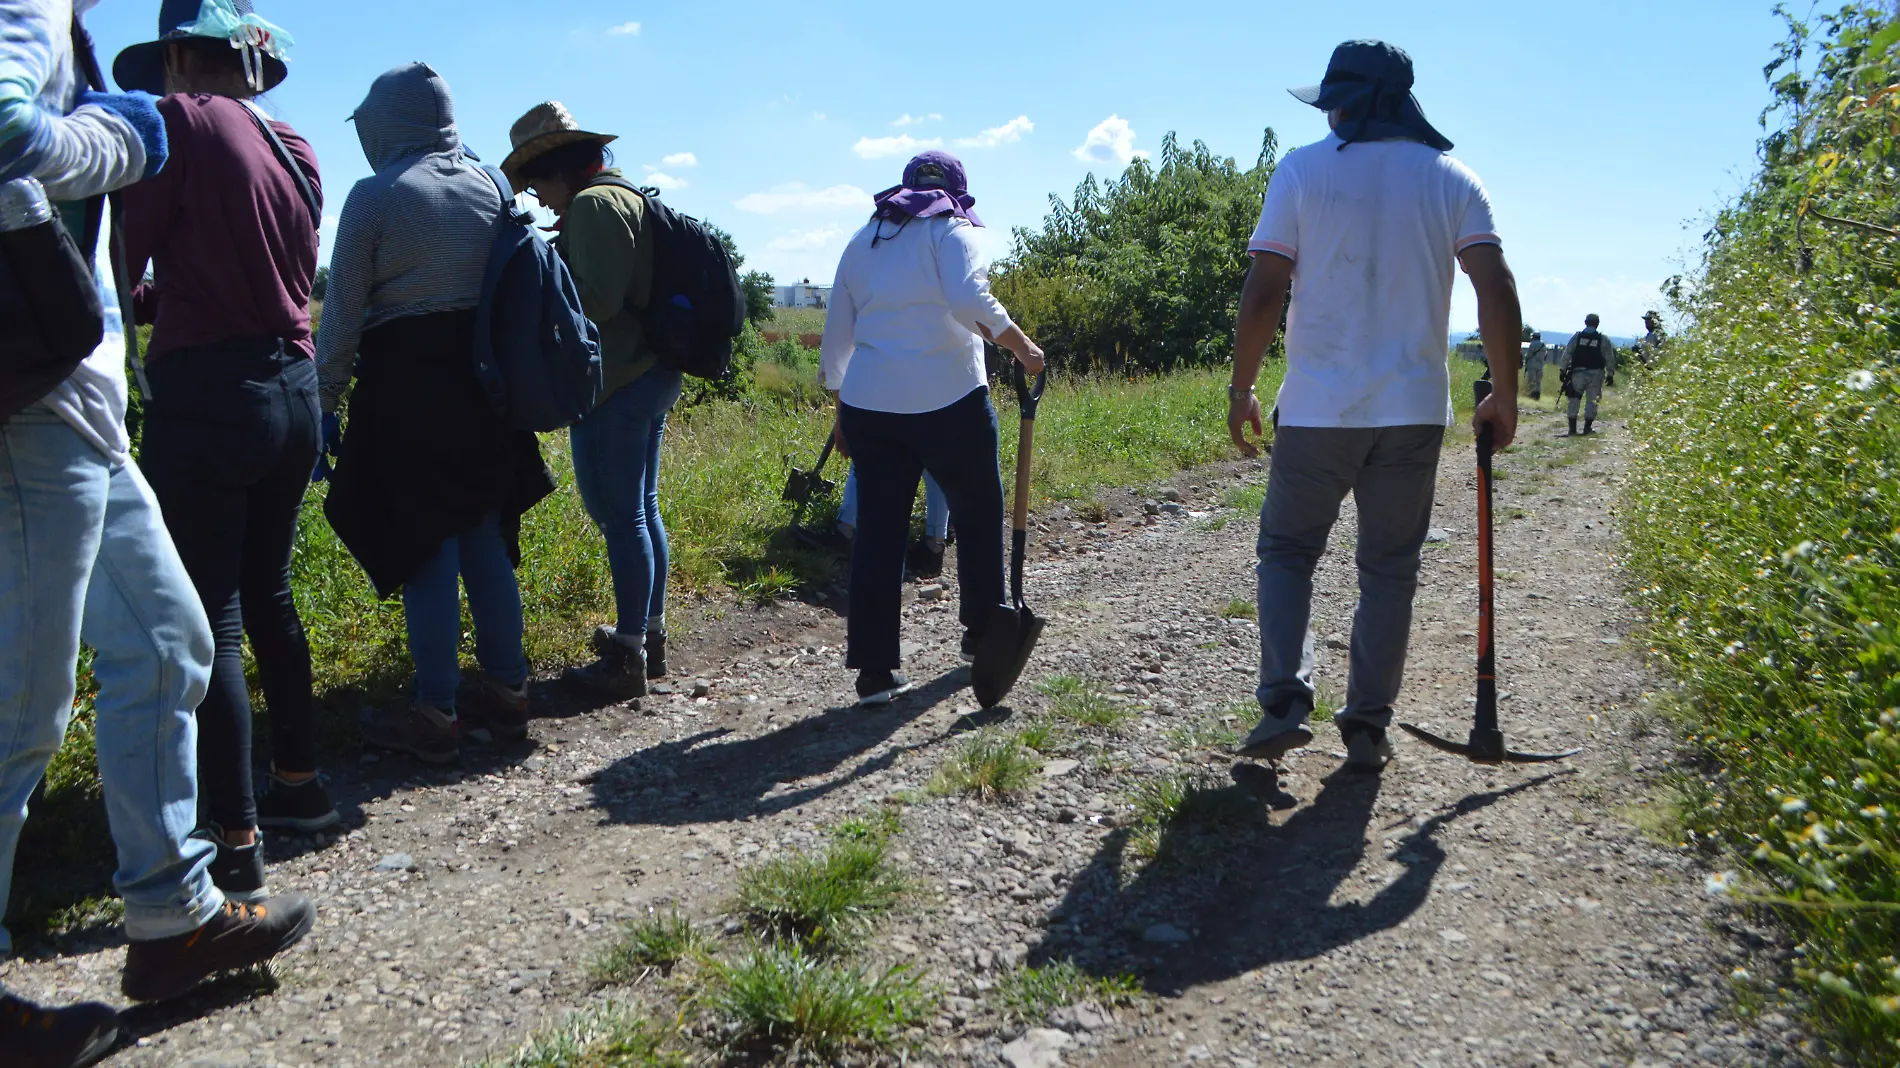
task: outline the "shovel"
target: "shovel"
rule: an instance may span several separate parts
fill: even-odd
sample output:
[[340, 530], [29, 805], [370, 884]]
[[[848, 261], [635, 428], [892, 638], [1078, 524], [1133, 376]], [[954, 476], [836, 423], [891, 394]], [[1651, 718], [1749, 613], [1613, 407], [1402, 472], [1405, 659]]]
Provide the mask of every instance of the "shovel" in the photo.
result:
[[[1498, 721], [1494, 633], [1492, 430], [1488, 424], [1480, 429], [1477, 440], [1479, 499], [1478, 531], [1479, 577], [1478, 676], [1475, 720], [1467, 742], [1462, 744], [1438, 736], [1410, 723], [1398, 724], [1407, 733], [1433, 747], [1482, 764], [1523, 764], [1553, 762], [1582, 753], [1581, 747], [1554, 753], [1527, 753], [1507, 749]], [[1474, 382], [1474, 394], [1480, 402], [1493, 391], [1489, 380]]]
[[1047, 622], [1034, 614], [1024, 602], [1022, 588], [1027, 536], [1028, 504], [1035, 414], [1047, 384], [1047, 370], [1038, 374], [1032, 391], [1020, 364], [1012, 361], [1021, 417], [1012, 522], [1011, 603], [993, 608], [972, 665], [972, 688], [981, 708], [988, 709], [1002, 702], [1022, 675], [1030, 656]]
[[834, 434], [827, 433], [823, 449], [815, 467], [808, 471], [792, 467], [781, 499], [795, 504], [793, 523], [795, 528], [802, 518], [804, 510], [814, 496], [828, 493], [837, 487], [835, 483], [822, 477], [823, 471], [834, 449]]

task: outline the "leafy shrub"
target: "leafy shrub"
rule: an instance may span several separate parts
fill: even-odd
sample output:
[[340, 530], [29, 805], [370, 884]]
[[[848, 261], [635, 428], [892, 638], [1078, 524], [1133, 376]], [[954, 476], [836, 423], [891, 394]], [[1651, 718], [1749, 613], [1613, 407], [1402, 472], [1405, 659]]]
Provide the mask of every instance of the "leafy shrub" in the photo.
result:
[[1697, 275], [1674, 286], [1677, 311], [1691, 323], [1650, 379], [1635, 431], [1627, 526], [1652, 648], [1686, 683], [1686, 715], [1703, 762], [1688, 788], [1688, 834], [1750, 866], [1765, 892], [1751, 897], [1783, 905], [1802, 938], [1794, 971], [1840, 1036], [1839, 1049], [1866, 1064], [1892, 1064], [1900, 1054], [1900, 911], [1900, 848], [1893, 822], [1900, 814], [1900, 582], [1900, 278], [1896, 278], [1900, 213], [1900, 64], [1892, 50], [1900, 31], [1885, 13], [1854, 5], [1820, 21], [1819, 64], [1802, 74], [1796, 57], [1817, 43], [1799, 22], [1768, 71], [1784, 122], [1762, 142], [1762, 170], [1740, 200], [1716, 217]]

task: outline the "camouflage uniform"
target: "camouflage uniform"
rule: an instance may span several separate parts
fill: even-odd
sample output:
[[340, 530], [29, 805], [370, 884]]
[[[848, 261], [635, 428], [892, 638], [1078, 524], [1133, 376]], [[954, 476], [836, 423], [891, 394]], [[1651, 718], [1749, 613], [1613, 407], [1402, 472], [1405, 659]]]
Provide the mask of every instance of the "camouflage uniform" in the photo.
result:
[[1666, 336], [1662, 328], [1661, 316], [1653, 310], [1644, 316], [1644, 322], [1648, 330], [1644, 337], [1640, 339], [1635, 347], [1635, 355], [1638, 363], [1646, 368], [1660, 364]]
[[[1591, 433], [1605, 379], [1614, 374], [1617, 354], [1614, 344], [1592, 326], [1574, 336], [1565, 348], [1559, 370], [1569, 374], [1570, 396], [1567, 412], [1571, 433], [1575, 434], [1580, 402], [1583, 408], [1584, 434]], [[1598, 342], [1602, 366], [1577, 366], [1580, 341], [1592, 335]], [[1584, 362], [1588, 364], [1595, 361], [1586, 347]]]
[[1541, 400], [1541, 390], [1546, 363], [1552, 353], [1538, 334], [1529, 342], [1523, 358], [1523, 374], [1533, 400]]

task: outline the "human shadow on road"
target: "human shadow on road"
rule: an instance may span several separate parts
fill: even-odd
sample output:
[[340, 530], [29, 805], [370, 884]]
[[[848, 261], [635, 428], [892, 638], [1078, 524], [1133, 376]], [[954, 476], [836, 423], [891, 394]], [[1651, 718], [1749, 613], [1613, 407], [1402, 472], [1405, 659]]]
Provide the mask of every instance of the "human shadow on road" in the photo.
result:
[[[1450, 822], [1554, 778], [1548, 775], [1506, 789], [1469, 795], [1402, 838], [1388, 855], [1406, 869], [1368, 899], [1333, 904], [1366, 856], [1368, 831], [1381, 779], [1342, 770], [1329, 777], [1315, 801], [1278, 826], [1268, 824], [1264, 811], [1224, 837], [1224, 848], [1194, 852], [1189, 863], [1171, 862], [1165, 852], [1123, 887], [1133, 832], [1125, 827], [1110, 834], [1087, 869], [1076, 875], [1063, 902], [1050, 914], [1051, 935], [1029, 955], [1034, 966], [1066, 960], [1094, 975], [1135, 973], [1152, 993], [1170, 995], [1234, 977], [1271, 963], [1309, 959], [1400, 925], [1423, 905], [1446, 856], [1434, 835]], [[1256, 807], [1272, 803], [1253, 788]]]
[[[849, 783], [889, 768], [911, 747], [890, 748], [840, 773], [849, 760], [880, 746], [907, 725], [924, 716], [968, 687], [968, 669], [960, 667], [901, 697], [887, 708], [834, 707], [755, 737], [732, 738], [730, 729], [711, 730], [680, 739], [658, 743], [626, 756], [600, 772], [593, 784], [594, 802], [611, 824], [678, 825], [741, 820], [751, 816], [767, 816], [806, 805]], [[780, 791], [781, 784], [804, 784]]]

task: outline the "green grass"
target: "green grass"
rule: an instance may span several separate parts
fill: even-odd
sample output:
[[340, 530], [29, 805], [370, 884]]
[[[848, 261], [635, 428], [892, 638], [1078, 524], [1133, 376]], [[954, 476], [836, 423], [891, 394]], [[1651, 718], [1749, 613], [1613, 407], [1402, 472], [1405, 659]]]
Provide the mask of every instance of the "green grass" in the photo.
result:
[[518, 1049], [505, 1056], [481, 1062], [481, 1068], [688, 1068], [694, 1060], [677, 1047], [677, 1025], [655, 1024], [628, 1007], [610, 1002], [604, 1006], [572, 1014], [560, 1023], [534, 1035]]
[[[1686, 688], [1678, 714], [1694, 758], [1681, 780], [1683, 835], [1705, 849], [1712, 865], [1743, 869], [1747, 900], [1777, 907], [1799, 942], [1791, 972], [1841, 1055], [1854, 1064], [1893, 1065], [1900, 1055], [1900, 722], [1900, 372], [1900, 285], [1893, 238], [1795, 216], [1809, 204], [1840, 218], [1889, 222], [1900, 212], [1900, 182], [1894, 175], [1896, 99], [1874, 90], [1900, 81], [1900, 58], [1870, 35], [1900, 36], [1888, 17], [1857, 8], [1805, 45], [1818, 74], [1807, 94], [1811, 125], [1791, 141], [1772, 131], [1760, 174], [1738, 201], [1715, 216], [1698, 271], [1681, 286], [1673, 321], [1692, 324], [1665, 352], [1663, 368], [1646, 376], [1629, 429], [1635, 440], [1622, 514], [1638, 606], [1649, 621], [1648, 646]], [[1790, 241], [1796, 234], [1813, 266], [1805, 271]]]
[[1112, 700], [1104, 687], [1098, 682], [1077, 676], [1057, 675], [1046, 677], [1038, 682], [1037, 689], [1051, 699], [1050, 716], [1069, 725], [1113, 731], [1125, 724], [1133, 715], [1125, 704]]
[[1233, 785], [1219, 787], [1203, 782], [1189, 773], [1155, 776], [1138, 784], [1131, 795], [1133, 815], [1129, 844], [1131, 852], [1138, 858], [1156, 861], [1192, 861], [1208, 856], [1219, 833], [1254, 820], [1260, 807], [1243, 788]]
[[917, 1044], [917, 1031], [932, 1015], [935, 1000], [914, 972], [902, 965], [880, 972], [808, 955], [794, 944], [761, 946], [712, 966], [702, 1004], [717, 1019], [735, 1053], [777, 1053], [794, 1063], [836, 1063], [846, 1055], [890, 1056]]
[[971, 734], [963, 740], [947, 759], [929, 785], [929, 792], [938, 795], [969, 794], [984, 800], [996, 800], [1025, 790], [1037, 781], [1043, 763], [1038, 751], [1024, 743], [1020, 736], [991, 728]]
[[832, 829], [834, 839], [845, 841], [885, 843], [903, 831], [901, 815], [897, 809], [889, 806], [879, 806], [868, 814], [844, 820]]
[[988, 998], [1003, 1014], [1013, 1019], [1029, 1022], [1041, 1021], [1053, 1010], [1066, 1006], [1092, 1002], [1105, 1007], [1131, 1004], [1144, 994], [1139, 979], [1130, 974], [1097, 977], [1084, 972], [1072, 962], [1062, 961], [1047, 966], [1016, 968], [1000, 977]]
[[1266, 490], [1264, 482], [1247, 484], [1230, 489], [1223, 494], [1223, 504], [1226, 508], [1249, 515], [1257, 516], [1264, 507]]
[[816, 953], [838, 953], [850, 947], [867, 929], [871, 921], [894, 906], [905, 889], [905, 882], [888, 861], [885, 840], [844, 837], [834, 839], [822, 852], [794, 854], [769, 861], [742, 874], [734, 903], [755, 931], [766, 937], [796, 941]]
[[775, 308], [772, 316], [764, 328], [770, 332], [787, 331], [794, 333], [822, 333], [825, 323], [826, 313], [825, 309], [813, 308]]
[[1039, 719], [1030, 722], [1018, 731], [1016, 739], [1023, 747], [1045, 755], [1058, 749], [1065, 741], [1063, 734], [1056, 725], [1047, 720]]
[[1242, 599], [1232, 599], [1218, 613], [1224, 618], [1254, 620], [1258, 618], [1258, 609], [1254, 602]]
[[676, 912], [656, 914], [627, 925], [614, 943], [596, 957], [589, 965], [589, 977], [598, 985], [615, 985], [628, 983], [654, 972], [668, 973], [680, 963], [701, 953], [709, 941], [690, 921]]
[[1207, 750], [1223, 753], [1230, 753], [1239, 747], [1247, 732], [1260, 715], [1257, 703], [1250, 701], [1235, 703], [1211, 715], [1191, 720], [1185, 725], [1170, 732], [1170, 741], [1178, 748], [1186, 750]]

